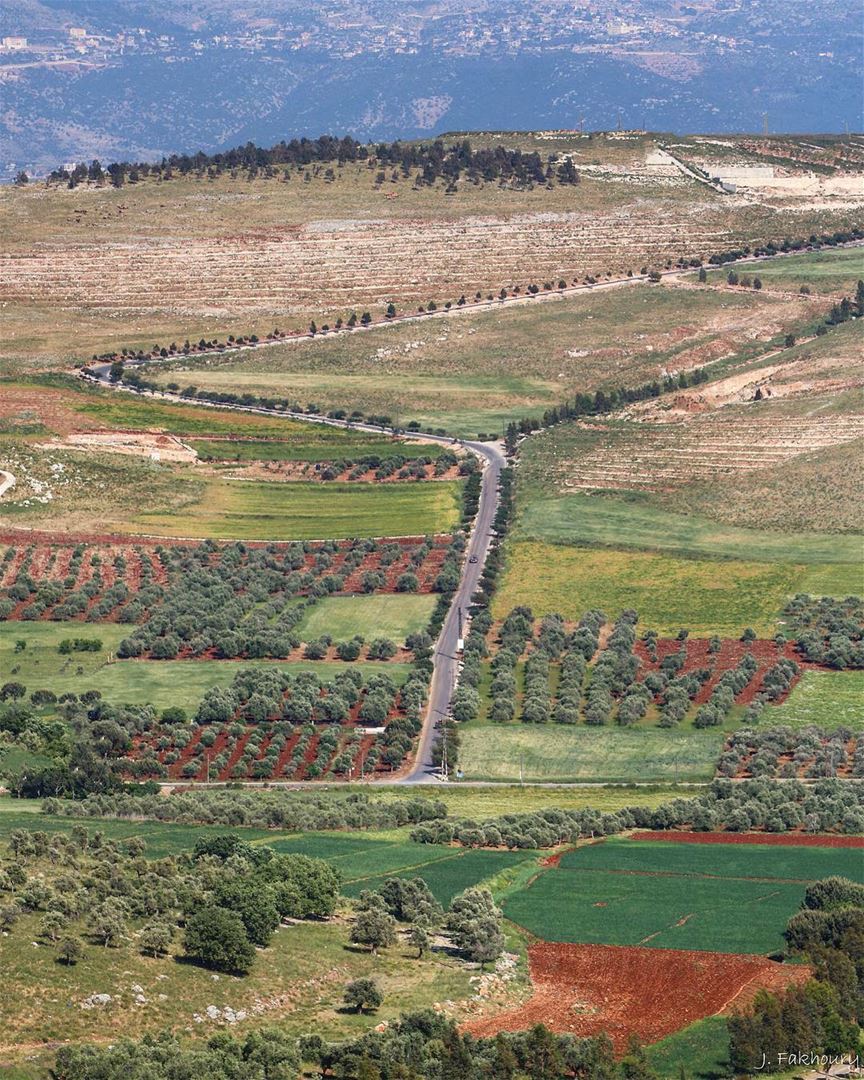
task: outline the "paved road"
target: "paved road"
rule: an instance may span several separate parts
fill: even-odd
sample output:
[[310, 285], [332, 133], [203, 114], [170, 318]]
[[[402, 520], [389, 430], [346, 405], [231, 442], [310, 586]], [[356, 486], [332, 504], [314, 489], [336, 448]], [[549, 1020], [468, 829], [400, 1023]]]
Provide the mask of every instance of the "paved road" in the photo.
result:
[[[388, 782], [413, 784], [428, 782], [435, 777], [432, 756], [436, 725], [447, 714], [457, 677], [459, 661], [457, 650], [472, 595], [477, 589], [492, 537], [492, 526], [499, 504], [499, 478], [506, 461], [501, 444], [456, 440], [451, 437], [425, 434], [405, 435], [381, 426], [287, 412], [274, 415], [371, 433], [382, 433], [450, 446], [460, 445], [479, 458], [484, 466], [477, 514], [468, 541], [461, 580], [435, 646], [432, 677], [428, 702], [414, 763], [409, 772]], [[174, 394], [135, 391], [111, 383], [109, 379], [110, 364], [91, 365], [90, 370], [99, 382], [118, 391], [177, 401], [185, 400]], [[245, 406], [222, 405], [217, 407], [274, 416], [273, 411]], [[146, 360], [138, 363], [146, 367]]]
[[505, 458], [499, 444], [481, 443], [465, 443], [467, 447], [485, 461], [478, 511], [468, 544], [462, 577], [437, 642], [427, 710], [414, 764], [409, 773], [397, 781], [406, 784], [426, 783], [435, 776], [432, 755], [436, 727], [447, 715], [459, 668], [458, 641], [466, 633], [465, 621], [472, 597], [477, 588], [492, 538], [492, 526], [499, 504], [498, 484]]
[[[468, 543], [461, 581], [435, 647], [434, 664], [428, 704], [414, 763], [406, 774], [385, 782], [409, 784], [427, 783], [440, 777], [432, 764], [432, 753], [437, 725], [446, 718], [459, 671], [458, 641], [464, 634], [464, 623], [471, 599], [478, 585], [492, 537], [491, 528], [498, 506], [498, 485], [505, 458], [500, 444], [456, 440], [450, 437], [419, 433], [411, 436], [380, 425], [352, 422], [302, 413], [284, 412], [277, 415], [292, 419], [373, 433], [394, 435], [451, 446], [458, 443], [482, 460], [484, 467], [478, 512]], [[110, 363], [91, 365], [89, 372], [100, 382], [119, 391], [189, 403], [186, 399], [166, 392], [136, 391], [109, 383]], [[562, 291], [568, 293], [626, 286], [644, 279], [640, 274], [633, 277], [587, 286], [575, 286]], [[249, 406], [223, 405], [195, 402], [205, 407], [226, 408], [272, 416], [273, 411]], [[693, 269], [663, 271], [663, 277], [673, 279], [693, 272]], [[436, 312], [433, 316], [445, 317], [466, 310], [476, 310], [476, 305], [469, 308]], [[129, 367], [145, 367], [159, 360], [127, 361]], [[776, 256], [751, 257], [741, 261], [756, 262], [783, 257], [779, 252]], [[508, 302], [536, 302], [542, 295], [535, 298], [511, 298]], [[543, 297], [550, 299], [559, 293]]]

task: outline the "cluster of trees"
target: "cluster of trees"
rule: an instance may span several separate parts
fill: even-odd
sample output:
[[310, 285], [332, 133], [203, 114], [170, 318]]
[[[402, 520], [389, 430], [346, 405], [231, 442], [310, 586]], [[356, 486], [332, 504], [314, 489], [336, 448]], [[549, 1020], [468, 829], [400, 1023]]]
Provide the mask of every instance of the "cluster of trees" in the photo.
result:
[[[120, 553], [113, 560], [116, 581], [106, 588], [103, 572], [103, 555], [84, 544], [77, 544], [62, 578], [48, 580], [55, 565], [59, 549], [53, 550], [37, 579], [31, 573], [32, 563], [37, 550], [35, 544], [27, 547], [10, 584], [0, 591], [0, 620], [9, 619], [18, 607], [17, 618], [27, 621], [37, 620], [47, 616], [54, 621], [65, 621], [84, 615], [88, 623], [107, 620], [115, 611], [124, 612], [134, 593], [123, 579], [127, 569], [126, 559]], [[152, 563], [146, 558], [140, 558], [140, 578], [133, 597], [142, 611], [159, 601], [163, 589], [155, 583]], [[8, 565], [16, 559], [17, 549], [11, 545], [4, 553], [3, 564]], [[87, 580], [77, 585], [84, 569], [88, 570]], [[79, 640], [78, 651], [84, 649]]]
[[[789, 949], [813, 966], [815, 977], [803, 986], [776, 995], [761, 991], [750, 1008], [729, 1018], [731, 1064], [736, 1072], [781, 1072], [797, 1064], [804, 1067], [820, 1054], [833, 1061], [859, 1053], [864, 1007], [864, 886], [841, 877], [831, 877], [814, 883], [807, 887], [800, 911], [791, 918], [784, 933]], [[798, 1061], [790, 1060], [790, 1054], [799, 1055]]]
[[248, 972], [255, 958], [255, 947], [267, 947], [282, 918], [329, 918], [335, 910], [341, 883], [339, 875], [327, 862], [300, 855], [281, 855], [266, 847], [254, 847], [229, 836], [200, 841], [194, 853], [154, 860], [145, 858], [146, 843], [137, 837], [123, 842], [107, 840], [101, 832], [76, 826], [67, 834], [19, 829], [9, 833], [9, 859], [0, 860], [0, 922], [8, 934], [23, 914], [40, 913], [40, 937], [57, 947], [59, 961], [69, 965], [79, 962], [88, 941], [110, 949], [129, 941], [134, 936], [143, 954], [157, 956], [167, 953], [183, 927], [185, 956], [216, 971]]
[[145, 819], [191, 824], [249, 826], [260, 828], [276, 828], [287, 831], [382, 830], [446, 817], [447, 807], [443, 801], [419, 796], [385, 800], [372, 798], [368, 792], [353, 790], [347, 795], [325, 792], [263, 790], [247, 791], [228, 790], [191, 790], [174, 793], [167, 799], [157, 794], [124, 792], [91, 795], [80, 801], [45, 799], [42, 809], [45, 813], [83, 819], [99, 817]]
[[810, 833], [839, 832], [853, 834], [864, 832], [864, 785], [849, 784], [833, 779], [821, 780], [811, 785], [793, 781], [779, 785], [761, 779], [738, 782], [718, 778], [701, 794], [690, 799], [678, 798], [653, 809], [642, 806], [628, 807], [610, 814], [589, 808], [576, 810], [549, 809], [533, 813], [515, 813], [484, 821], [441, 818], [422, 823], [412, 830], [412, 839], [423, 843], [446, 844], [459, 843], [469, 847], [504, 846], [512, 849], [550, 847], [585, 837], [609, 835], [632, 828], [741, 832], [755, 830], [782, 832], [802, 827]]
[[[746, 727], [732, 734], [717, 764], [717, 773], [722, 776], [733, 777], [746, 773], [754, 777], [818, 779], [837, 776], [840, 770], [855, 779], [864, 779], [864, 735], [857, 734], [842, 726], [831, 732], [811, 725], [802, 729], [780, 726], [758, 731]], [[854, 738], [854, 746], [850, 756], [849, 744]]]
[[[305, 542], [251, 549], [242, 543], [220, 546], [209, 540], [195, 547], [180, 546], [156, 549], [168, 575], [168, 587], [157, 586], [158, 593], [138, 593], [118, 613], [123, 622], [143, 622], [117, 647], [120, 658], [148, 656], [155, 659], [174, 659], [180, 654], [196, 657], [211, 653], [220, 658], [285, 658], [302, 643], [294, 630], [310, 606], [320, 598], [344, 591], [346, 582], [371, 556], [378, 554], [377, 568], [361, 576], [361, 591], [373, 592], [387, 585], [385, 570], [401, 569], [396, 583], [400, 591], [411, 592], [420, 588], [419, 573], [435, 547], [435, 539], [430, 537], [411, 548], [369, 539], [350, 541], [347, 546], [333, 541], [315, 545]], [[434, 591], [450, 592], [465, 539], [455, 538], [433, 584]], [[350, 656], [348, 647], [344, 659], [356, 659], [359, 655]], [[306, 604], [295, 602], [302, 596]]]
[[440, 138], [431, 143], [361, 143], [348, 136], [338, 138], [324, 134], [315, 139], [305, 138], [283, 141], [266, 149], [251, 142], [220, 153], [173, 154], [155, 162], [114, 162], [103, 168], [99, 160], [77, 164], [71, 171], [59, 168], [50, 173], [49, 183], [66, 183], [71, 189], [82, 183], [111, 184], [116, 187], [150, 178], [161, 181], [188, 176], [213, 179], [225, 173], [235, 176], [241, 173], [247, 178], [280, 179], [290, 181], [292, 169], [307, 182], [319, 175], [326, 183], [336, 180], [336, 169], [358, 162], [373, 174], [375, 185], [413, 178], [414, 186], [433, 186], [442, 180], [447, 194], [456, 194], [458, 181], [463, 177], [470, 183], [506, 182], [518, 187], [549, 186], [554, 182], [567, 185], [579, 184], [579, 174], [571, 159], [549, 154], [545, 160], [537, 153], [499, 146], [474, 149], [467, 138], [447, 145]]
[[400, 924], [406, 927], [405, 934], [407, 940], [418, 952], [418, 958], [431, 949], [432, 934], [443, 931], [464, 958], [483, 967], [500, 956], [504, 947], [501, 913], [487, 889], [469, 888], [454, 898], [447, 916], [423, 879], [388, 878], [378, 890], [363, 890], [355, 905], [355, 913], [351, 924], [350, 939], [353, 944], [367, 947], [374, 953], [395, 943]]
[[80, 694], [64, 693], [57, 698], [52, 692], [39, 690], [30, 695], [30, 702], [24, 702], [22, 684], [13, 684], [14, 693], [6, 703], [0, 705], [0, 729], [22, 747], [49, 760], [43, 764], [28, 763], [6, 775], [14, 796], [34, 798], [54, 796], [81, 798], [91, 792], [107, 793], [123, 790], [124, 755], [131, 751], [134, 738], [152, 730], [157, 721], [156, 710], [150, 705], [112, 705], [103, 701], [99, 691], [91, 690]]
[[[620, 1061], [616, 1060], [611, 1041], [605, 1034], [582, 1038], [571, 1035], [556, 1035], [540, 1023], [523, 1032], [500, 1033], [491, 1039], [478, 1039], [460, 1031], [458, 1023], [439, 1012], [427, 1011], [402, 1014], [397, 1021], [347, 1041], [329, 1044], [317, 1033], [298, 1039], [279, 1030], [264, 1029], [239, 1036], [224, 1032], [188, 1047], [169, 1033], [136, 1041], [123, 1037], [105, 1046], [65, 1046], [58, 1050], [52, 1074], [59, 1080], [124, 1080], [133, 1075], [146, 1075], [149, 1080], [173, 1080], [176, 1076], [197, 1080], [231, 1076], [233, 1080], [297, 1080], [301, 1075], [301, 1060], [321, 1075], [338, 1076], [346, 1080], [428, 1080], [432, 1077], [469, 1080], [659, 1080], [636, 1041]], [[369, 996], [369, 987], [359, 988], [364, 1005]]]
[[505, 438], [508, 448], [515, 449], [520, 435], [529, 435], [539, 430], [572, 420], [606, 414], [630, 404], [659, 397], [663, 395], [703, 384], [711, 378], [706, 368], [697, 368], [632, 388], [616, 387], [606, 390], [597, 390], [593, 395], [581, 392], [576, 394], [574, 398], [544, 412], [541, 417], [526, 417], [508, 424], [505, 433]]
[[839, 669], [864, 669], [864, 600], [854, 595], [841, 600], [829, 597], [813, 598], [806, 594], [797, 594], [787, 605], [782, 614], [787, 617], [790, 635], [795, 639], [797, 648], [806, 660]]

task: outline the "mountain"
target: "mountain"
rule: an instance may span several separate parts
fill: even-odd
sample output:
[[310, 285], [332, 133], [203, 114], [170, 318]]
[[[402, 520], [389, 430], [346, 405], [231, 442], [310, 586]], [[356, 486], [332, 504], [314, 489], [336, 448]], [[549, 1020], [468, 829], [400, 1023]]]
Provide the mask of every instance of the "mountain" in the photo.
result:
[[588, 6], [557, 0], [446, 0], [410, 2], [403, 0], [269, 0], [262, 2], [143, 0], [7, 0], [0, 12], [0, 168], [7, 176], [22, 168], [37, 175], [69, 160], [159, 157], [163, 152], [219, 149], [251, 139], [260, 143], [326, 131], [370, 140], [424, 137], [443, 130], [642, 127], [671, 131], [762, 130], [765, 118], [772, 131], [838, 131], [862, 128], [860, 10], [828, 0], [695, 0], [691, 3], [650, 0], [600, 0]]

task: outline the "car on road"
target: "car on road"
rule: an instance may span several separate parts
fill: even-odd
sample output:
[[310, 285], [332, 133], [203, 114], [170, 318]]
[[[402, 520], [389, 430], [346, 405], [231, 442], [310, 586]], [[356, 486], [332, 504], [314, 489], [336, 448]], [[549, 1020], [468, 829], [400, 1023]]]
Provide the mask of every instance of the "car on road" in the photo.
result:
[[478, 558], [476, 555], [472, 555], [468, 560], [469, 564], [475, 564], [478, 562]]

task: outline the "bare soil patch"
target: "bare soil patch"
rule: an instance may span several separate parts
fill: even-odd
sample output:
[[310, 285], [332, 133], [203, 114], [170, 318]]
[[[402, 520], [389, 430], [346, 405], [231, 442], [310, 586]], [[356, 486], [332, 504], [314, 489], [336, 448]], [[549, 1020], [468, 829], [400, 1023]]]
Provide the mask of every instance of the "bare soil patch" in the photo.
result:
[[466, 1024], [466, 1029], [476, 1036], [489, 1036], [501, 1031], [518, 1031], [541, 1021], [557, 1032], [585, 1036], [607, 1031], [618, 1053], [625, 1051], [629, 1038], [635, 1034], [644, 1043], [652, 1043], [703, 1018], [732, 1010], [752, 999], [759, 988], [779, 989], [808, 980], [811, 971], [805, 966], [787, 966], [759, 957], [710, 952], [601, 945], [541, 943], [529, 948], [529, 968], [535, 993], [523, 1006]]
[[742, 833], [720, 832], [660, 831], [639, 831], [632, 834], [632, 839], [654, 841], [665, 841], [685, 843], [720, 844], [767, 844], [779, 846], [813, 846], [843, 848], [864, 848], [864, 836], [828, 834], [809, 834], [788, 832], [779, 834], [754, 832]]
[[197, 462], [197, 452], [173, 435], [145, 432], [124, 432], [76, 432], [68, 434], [64, 439], [56, 439], [39, 447], [43, 449], [68, 449], [101, 452], [105, 451], [147, 458], [153, 460], [187, 463]]

